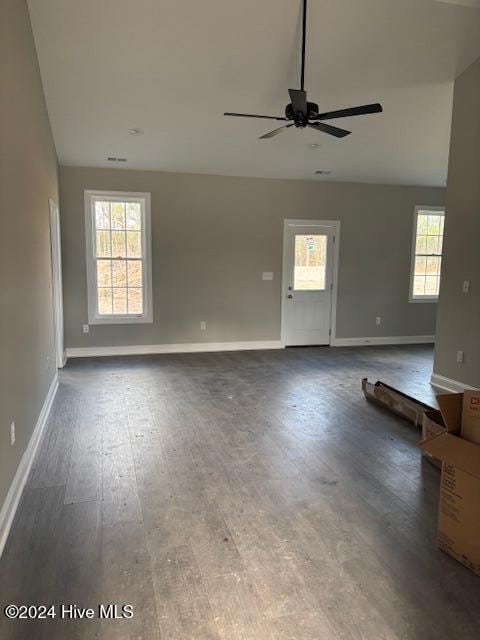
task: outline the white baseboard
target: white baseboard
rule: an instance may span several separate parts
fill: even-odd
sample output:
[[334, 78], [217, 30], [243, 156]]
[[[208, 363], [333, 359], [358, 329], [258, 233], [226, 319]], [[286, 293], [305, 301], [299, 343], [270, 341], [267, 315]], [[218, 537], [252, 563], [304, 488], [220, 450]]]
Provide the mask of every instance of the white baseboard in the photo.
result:
[[438, 374], [432, 373], [430, 381], [431, 385], [440, 390], [444, 391], [457, 393], [462, 392], [466, 389], [472, 390], [477, 388], [466, 384], [446, 377]]
[[238, 342], [204, 343], [190, 343], [147, 345], [114, 346], [104, 347], [72, 347], [66, 349], [67, 358], [87, 357], [112, 356], [159, 354], [188, 353], [209, 352], [253, 350], [283, 349], [284, 345], [279, 341], [242, 341]]
[[383, 337], [367, 337], [345, 338], [334, 338], [332, 341], [332, 346], [357, 346], [390, 345], [426, 344], [435, 343], [435, 335], [417, 335], [415, 336], [405, 336]]
[[0, 511], [0, 558], [5, 546], [22, 494], [27, 479], [46, 424], [49, 413], [58, 388], [58, 376], [56, 373], [49, 389], [35, 426], [33, 433], [21, 459], [12, 483], [8, 492], [4, 503]]

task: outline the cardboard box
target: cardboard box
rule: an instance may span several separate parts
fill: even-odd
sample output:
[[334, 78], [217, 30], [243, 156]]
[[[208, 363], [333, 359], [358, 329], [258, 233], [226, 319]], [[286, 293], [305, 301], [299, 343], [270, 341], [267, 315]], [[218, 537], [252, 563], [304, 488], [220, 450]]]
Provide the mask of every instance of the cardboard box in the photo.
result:
[[[430, 411], [425, 411], [423, 415], [422, 428], [422, 440], [428, 440], [436, 436], [446, 432], [446, 428], [440, 410], [432, 410]], [[426, 451], [422, 451], [422, 456], [429, 462], [436, 467], [441, 470], [442, 466], [442, 461], [434, 457]]]
[[420, 446], [424, 452], [443, 462], [442, 467], [437, 539], [438, 547], [480, 576], [480, 445], [462, 438], [461, 434], [464, 394], [448, 394], [437, 397], [444, 425], [443, 432], [421, 441]]
[[423, 414], [427, 411], [433, 411], [432, 407], [414, 398], [391, 386], [379, 381], [373, 384], [365, 377], [362, 381], [362, 389], [366, 399], [379, 405], [408, 420], [416, 426], [422, 427]]
[[477, 444], [480, 444], [480, 392], [475, 390], [467, 390], [464, 392], [462, 412], [461, 433], [461, 437]]

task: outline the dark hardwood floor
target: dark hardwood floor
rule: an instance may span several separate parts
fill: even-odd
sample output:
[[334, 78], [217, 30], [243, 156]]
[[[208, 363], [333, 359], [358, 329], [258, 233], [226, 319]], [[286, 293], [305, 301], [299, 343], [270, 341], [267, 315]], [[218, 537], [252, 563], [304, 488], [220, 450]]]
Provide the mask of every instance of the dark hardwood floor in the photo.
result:
[[429, 382], [433, 351], [425, 346], [351, 348], [306, 348], [272, 351], [72, 360], [60, 375], [60, 386], [43, 440], [0, 565], [0, 602], [4, 604], [74, 604], [82, 608], [111, 603], [134, 605], [133, 619], [109, 620], [10, 622], [0, 613], [1, 640], [29, 639], [188, 640], [475, 640], [480, 637], [480, 579], [435, 548], [439, 472], [424, 461], [415, 445], [421, 435], [409, 424], [366, 402], [360, 390], [360, 378], [382, 379], [428, 402], [435, 401]]

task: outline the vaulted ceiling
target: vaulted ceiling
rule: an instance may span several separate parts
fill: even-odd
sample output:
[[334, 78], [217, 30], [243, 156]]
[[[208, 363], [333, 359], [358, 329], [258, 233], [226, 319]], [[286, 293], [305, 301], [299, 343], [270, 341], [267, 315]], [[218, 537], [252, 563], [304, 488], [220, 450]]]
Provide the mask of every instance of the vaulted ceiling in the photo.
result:
[[[107, 156], [127, 157], [126, 168], [286, 178], [321, 179], [314, 175], [315, 170], [330, 170], [329, 179], [405, 184], [444, 185], [446, 176], [454, 78], [480, 55], [480, 2], [470, 0], [309, 0], [306, 83], [309, 98], [327, 110], [377, 101], [383, 103], [384, 114], [331, 121], [354, 132], [341, 141], [311, 130], [290, 129], [272, 140], [258, 141], [258, 136], [275, 127], [270, 121], [224, 118], [224, 110], [283, 115], [289, 89], [299, 85], [301, 0], [100, 0], [28, 0], [55, 143], [61, 164], [108, 167]], [[142, 135], [130, 135], [128, 129], [141, 129]]]

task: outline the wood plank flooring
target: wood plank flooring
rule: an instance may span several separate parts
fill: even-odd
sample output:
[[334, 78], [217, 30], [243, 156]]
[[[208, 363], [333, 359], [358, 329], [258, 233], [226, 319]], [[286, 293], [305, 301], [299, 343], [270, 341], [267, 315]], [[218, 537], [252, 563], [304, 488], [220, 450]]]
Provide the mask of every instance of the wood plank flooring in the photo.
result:
[[110, 358], [70, 361], [60, 376], [60, 388], [0, 566], [0, 604], [75, 604], [79, 607], [95, 607], [99, 603], [131, 604], [135, 612], [131, 620], [9, 621], [0, 613], [1, 640], [337, 640], [477, 640], [480, 636], [480, 579], [435, 548], [435, 533], [439, 473], [422, 459], [415, 445], [420, 435], [413, 427], [365, 401], [360, 388], [360, 378], [382, 379], [428, 402], [435, 402], [429, 382], [433, 351], [425, 347], [305, 348], [275, 351]]

